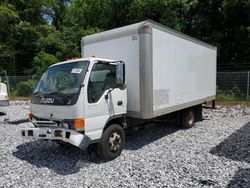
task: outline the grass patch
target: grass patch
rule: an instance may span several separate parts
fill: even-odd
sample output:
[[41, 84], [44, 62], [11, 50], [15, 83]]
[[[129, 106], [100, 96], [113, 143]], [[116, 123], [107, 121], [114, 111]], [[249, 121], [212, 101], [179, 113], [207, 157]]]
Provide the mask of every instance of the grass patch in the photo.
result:
[[238, 90], [233, 88], [232, 90], [217, 90], [217, 92], [216, 99], [220, 101], [246, 101], [247, 97], [246, 98], [246, 94], [242, 93]]

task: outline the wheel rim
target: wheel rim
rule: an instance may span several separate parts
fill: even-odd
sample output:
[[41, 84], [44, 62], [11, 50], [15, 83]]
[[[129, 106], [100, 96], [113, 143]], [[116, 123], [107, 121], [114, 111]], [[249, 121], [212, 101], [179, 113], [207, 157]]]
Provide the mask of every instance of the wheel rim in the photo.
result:
[[193, 125], [194, 121], [194, 113], [191, 111], [190, 111], [187, 116], [186, 119], [186, 120], [189, 125]]
[[112, 132], [109, 138], [109, 150], [114, 153], [118, 151], [119, 151], [119, 150], [121, 146], [121, 137], [117, 132], [113, 132], [113, 134]]

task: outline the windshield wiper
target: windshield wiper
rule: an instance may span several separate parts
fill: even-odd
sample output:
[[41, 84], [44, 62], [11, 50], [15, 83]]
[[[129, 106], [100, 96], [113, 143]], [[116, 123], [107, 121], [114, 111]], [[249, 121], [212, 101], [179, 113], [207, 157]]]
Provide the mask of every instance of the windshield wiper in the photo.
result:
[[39, 96], [40, 97], [44, 95], [45, 94], [39, 91], [35, 92], [32, 94], [35, 96]]
[[70, 98], [71, 96], [62, 92], [58, 91], [53, 91], [55, 92], [47, 93], [45, 94], [48, 95], [57, 95], [65, 97]]

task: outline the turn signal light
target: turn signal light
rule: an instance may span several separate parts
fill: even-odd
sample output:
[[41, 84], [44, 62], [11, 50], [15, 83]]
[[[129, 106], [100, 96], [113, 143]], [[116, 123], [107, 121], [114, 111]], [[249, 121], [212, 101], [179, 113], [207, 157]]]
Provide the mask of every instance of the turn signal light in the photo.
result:
[[74, 121], [74, 126], [76, 130], [84, 130], [85, 123], [84, 119], [80, 118], [76, 119]]

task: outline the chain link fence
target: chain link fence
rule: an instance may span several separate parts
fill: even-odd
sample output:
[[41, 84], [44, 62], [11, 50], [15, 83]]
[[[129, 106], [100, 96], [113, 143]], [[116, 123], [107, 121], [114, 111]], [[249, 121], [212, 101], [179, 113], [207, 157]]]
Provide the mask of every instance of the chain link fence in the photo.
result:
[[[217, 75], [217, 100], [226, 101], [246, 101], [250, 100], [249, 86], [250, 72], [218, 72]], [[31, 96], [33, 90], [36, 84], [40, 78], [39, 76], [9, 76], [1, 75], [3, 82], [8, 83], [10, 92], [10, 96], [16, 96], [27, 97]]]
[[250, 72], [248, 71], [244, 72], [218, 72], [217, 75], [217, 100], [232, 101], [249, 101], [250, 97], [249, 96], [249, 86]]
[[9, 95], [12, 97], [30, 97], [36, 85], [40, 78], [39, 76], [11, 76], [1, 75], [2, 81], [2, 82], [7, 84], [8, 85]]

